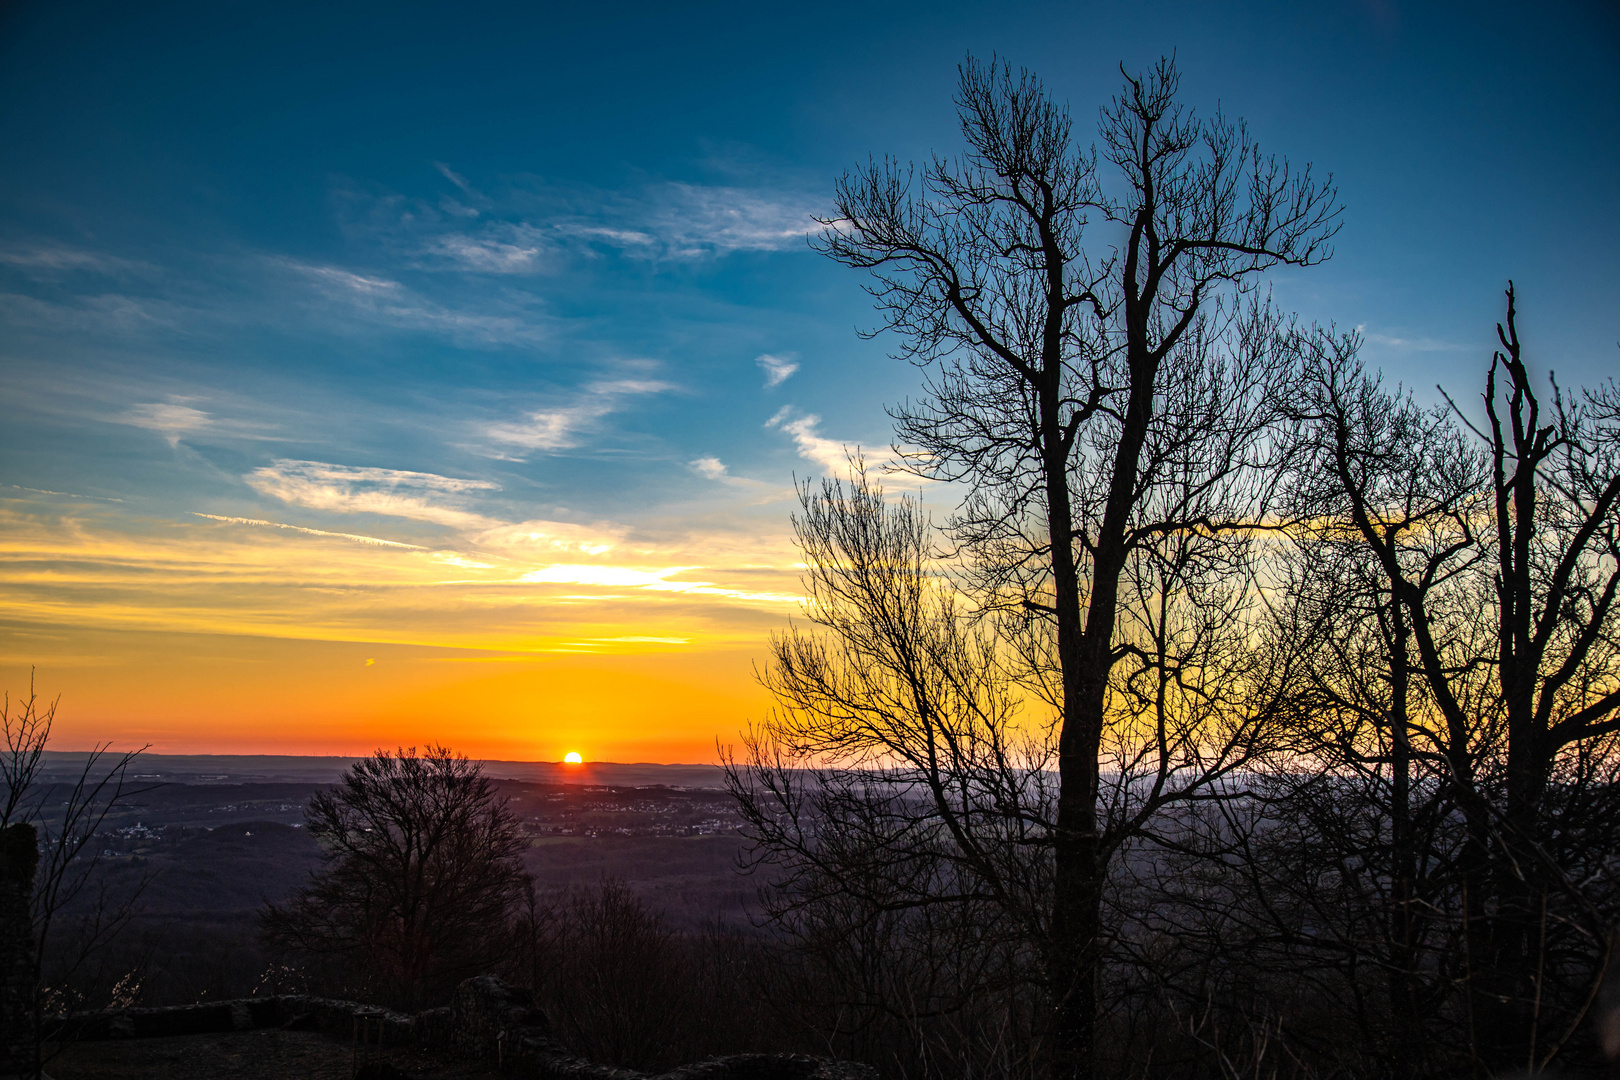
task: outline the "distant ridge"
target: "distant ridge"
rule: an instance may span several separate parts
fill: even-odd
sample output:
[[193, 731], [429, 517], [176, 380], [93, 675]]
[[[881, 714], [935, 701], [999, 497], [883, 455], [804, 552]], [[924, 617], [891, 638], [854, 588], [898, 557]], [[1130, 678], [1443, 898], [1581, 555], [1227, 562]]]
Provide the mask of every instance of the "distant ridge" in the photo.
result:
[[[143, 753], [137, 758], [130, 778], [148, 782], [192, 784], [291, 783], [330, 783], [360, 758], [329, 756], [257, 755], [179, 755]], [[576, 765], [554, 762], [485, 760], [487, 776], [535, 783], [622, 787], [660, 786], [705, 789], [723, 789], [723, 770], [715, 765], [591, 762]], [[87, 756], [86, 752], [46, 752], [46, 774], [55, 780], [80, 771]]]

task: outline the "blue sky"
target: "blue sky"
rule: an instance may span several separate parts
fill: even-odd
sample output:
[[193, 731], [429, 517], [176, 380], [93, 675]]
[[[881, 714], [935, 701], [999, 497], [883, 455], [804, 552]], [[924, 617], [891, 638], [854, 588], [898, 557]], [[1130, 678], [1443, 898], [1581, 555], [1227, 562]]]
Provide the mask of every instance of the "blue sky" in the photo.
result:
[[885, 405], [915, 391], [918, 374], [854, 332], [872, 320], [860, 277], [811, 253], [804, 236], [843, 168], [872, 154], [912, 158], [957, 148], [950, 94], [963, 55], [998, 55], [1039, 72], [1086, 129], [1127, 68], [1175, 52], [1188, 103], [1245, 118], [1263, 147], [1336, 176], [1346, 211], [1331, 263], [1272, 277], [1277, 300], [1309, 319], [1364, 328], [1367, 358], [1398, 382], [1473, 394], [1487, 358], [1504, 283], [1516, 278], [1532, 361], [1576, 386], [1620, 371], [1620, 17], [1613, 6], [1360, 3], [622, 5], [12, 3], [0, 17], [0, 481], [7, 529], [5, 670], [45, 662], [97, 686], [92, 670], [136, 670], [125, 646], [87, 643], [92, 632], [383, 644], [494, 655], [665, 655], [683, 648], [727, 654], [724, 679], [743, 680], [765, 632], [790, 612], [789, 481], [836, 460], [844, 443], [886, 444]]

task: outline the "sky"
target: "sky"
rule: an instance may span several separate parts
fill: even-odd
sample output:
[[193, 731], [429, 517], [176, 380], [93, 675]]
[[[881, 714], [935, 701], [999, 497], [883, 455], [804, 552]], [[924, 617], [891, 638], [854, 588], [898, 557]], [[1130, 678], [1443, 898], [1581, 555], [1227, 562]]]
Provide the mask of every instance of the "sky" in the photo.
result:
[[1242, 118], [1264, 148], [1334, 176], [1346, 211], [1329, 263], [1270, 275], [1275, 301], [1309, 320], [1362, 331], [1367, 362], [1422, 395], [1477, 395], [1510, 277], [1531, 364], [1571, 387], [1620, 372], [1620, 13], [1613, 3], [1035, 3], [743, 4], [53, 3], [0, 6], [0, 685], [59, 697], [57, 748], [109, 743], [177, 753], [353, 753], [434, 741], [489, 758], [709, 762], [769, 709], [754, 672], [802, 595], [789, 523], [794, 481], [840, 468], [847, 446], [881, 455], [891, 436], [885, 406], [916, 393], [921, 376], [879, 335], [860, 274], [819, 257], [807, 242], [841, 172], [871, 157], [919, 158], [960, 148], [951, 98], [958, 63], [970, 54], [1032, 68], [1072, 110], [1085, 140], [1121, 75], [1174, 53], [1188, 104]]

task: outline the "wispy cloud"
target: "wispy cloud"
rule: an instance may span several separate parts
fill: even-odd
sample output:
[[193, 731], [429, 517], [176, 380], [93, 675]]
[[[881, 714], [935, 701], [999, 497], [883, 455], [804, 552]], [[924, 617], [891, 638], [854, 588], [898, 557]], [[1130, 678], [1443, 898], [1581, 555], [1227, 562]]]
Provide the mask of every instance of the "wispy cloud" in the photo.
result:
[[10, 483], [9, 488], [16, 490], [56, 497], [114, 503], [122, 503], [122, 499], [113, 497], [86, 495], [29, 487]]
[[191, 398], [171, 398], [168, 402], [134, 404], [118, 418], [121, 423], [158, 432], [173, 446], [177, 446], [183, 437], [213, 430], [216, 425], [211, 414], [184, 403]]
[[376, 297], [395, 297], [404, 295], [405, 290], [399, 282], [384, 278], [357, 274], [337, 267], [303, 264], [289, 261], [285, 264], [317, 281], [331, 287], [323, 291], [329, 296], [340, 296], [351, 298], [355, 296]]
[[[545, 520], [506, 522], [476, 511], [469, 503], [480, 495], [500, 490], [494, 482], [450, 477], [430, 473], [282, 459], [250, 472], [244, 479], [255, 490], [289, 504], [330, 513], [370, 513], [444, 525], [461, 533], [461, 544], [477, 556], [440, 551], [433, 556], [439, 562], [468, 569], [493, 569], [496, 565], [487, 559], [532, 565], [564, 555], [600, 556], [614, 549], [622, 540], [626, 527], [607, 522], [583, 524]], [[418, 545], [244, 518], [197, 514], [202, 517], [419, 550], [430, 550]]]
[[820, 229], [814, 217], [826, 209], [821, 198], [797, 191], [738, 185], [710, 185], [665, 181], [614, 190], [574, 187], [537, 180], [521, 182], [496, 195], [487, 194], [443, 162], [434, 165], [459, 194], [438, 200], [349, 190], [342, 193], [352, 233], [370, 235], [422, 269], [507, 274], [556, 272], [571, 255], [576, 258], [606, 249], [631, 258], [684, 261], [725, 256], [735, 252], [791, 250], [804, 247], [806, 237]]
[[357, 534], [321, 530], [258, 519], [193, 512], [194, 516], [223, 523], [284, 530], [315, 536], [342, 539], [368, 545], [411, 550], [429, 550], [421, 546]]
[[601, 521], [589, 525], [541, 520], [533, 520], [514, 524], [499, 525], [480, 532], [472, 540], [479, 548], [497, 552], [507, 558], [531, 562], [564, 554], [603, 555], [618, 546], [627, 530], [624, 526]]
[[783, 383], [799, 369], [799, 363], [790, 359], [769, 354], [761, 354], [755, 361], [765, 374], [765, 389], [773, 388]]
[[465, 193], [469, 195], [475, 195], [468, 181], [450, 167], [446, 162], [434, 162], [435, 169]]
[[1368, 343], [1376, 346], [1413, 352], [1456, 352], [1465, 351], [1471, 347], [1464, 344], [1444, 341], [1425, 336], [1409, 337], [1370, 332], [1364, 324], [1356, 327]]
[[[439, 334], [459, 343], [480, 346], [536, 342], [547, 337], [541, 318], [521, 302], [487, 303], [477, 308], [455, 308], [420, 295], [396, 279], [379, 275], [358, 273], [338, 266], [307, 264], [292, 259], [274, 258], [269, 263], [300, 278], [321, 302], [342, 309], [346, 321], [358, 317], [377, 325]], [[518, 257], [512, 253], [488, 250], [480, 257], [495, 261]]]
[[745, 496], [747, 505], [758, 506], [795, 498], [793, 487], [784, 484], [767, 482], [754, 478], [734, 475], [718, 457], [707, 456], [688, 461], [688, 467], [694, 472], [708, 480], [713, 481]]
[[0, 264], [15, 267], [25, 272], [56, 274], [66, 271], [92, 272], [106, 275], [136, 273], [145, 276], [155, 272], [156, 268], [149, 263], [117, 257], [100, 252], [91, 251], [54, 244], [42, 244], [26, 247], [0, 247]]
[[602, 241], [611, 246], [634, 250], [641, 249], [650, 252], [660, 245], [660, 238], [650, 231], [605, 225], [562, 222], [554, 226], [556, 232], [562, 236], [590, 241]]
[[847, 468], [852, 444], [827, 438], [820, 434], [821, 416], [814, 414], [805, 414], [794, 418], [792, 406], [784, 406], [766, 422], [765, 427], [779, 429], [791, 437], [800, 456], [831, 472], [844, 472]]
[[627, 378], [597, 381], [589, 384], [567, 405], [535, 411], [522, 422], [492, 424], [485, 429], [485, 435], [495, 442], [537, 451], [555, 451], [578, 446], [583, 435], [593, 429], [601, 419], [622, 408], [627, 398], [657, 394], [674, 389], [672, 384], [658, 380]]
[[690, 466], [701, 475], [712, 480], [720, 480], [728, 478], [727, 467], [718, 458], [710, 456], [697, 459], [689, 462]]
[[435, 474], [377, 468], [353, 467], [318, 462], [281, 459], [251, 472], [244, 480], [255, 490], [294, 506], [336, 513], [370, 513], [428, 522], [463, 530], [492, 528], [499, 522], [458, 505], [457, 496], [500, 489], [493, 482], [446, 477]]
[[669, 255], [686, 258], [742, 251], [774, 251], [804, 246], [806, 236], [819, 228], [813, 219], [820, 205], [805, 196], [732, 187], [717, 187], [670, 183], [651, 189], [647, 194], [650, 231], [661, 238]]
[[546, 245], [540, 237], [533, 235], [534, 230], [519, 226], [500, 230], [506, 236], [488, 235], [473, 236], [457, 234], [435, 238], [429, 249], [469, 271], [504, 274], [532, 273], [541, 267]]
[[523, 574], [523, 582], [543, 584], [561, 584], [630, 589], [704, 596], [711, 596], [770, 603], [794, 603], [800, 599], [792, 594], [755, 592], [723, 587], [712, 582], [671, 580], [675, 575], [701, 568], [686, 566], [651, 568], [586, 564], [556, 564]]
[[11, 326], [52, 330], [80, 331], [123, 338], [178, 327], [191, 312], [172, 302], [112, 293], [69, 296], [59, 302], [19, 293], [0, 293], [0, 322]]
[[591, 199], [577, 200], [592, 207], [589, 213], [556, 206], [547, 216], [552, 231], [559, 237], [609, 247], [634, 257], [689, 260], [721, 256], [737, 252], [790, 250], [804, 246], [807, 235], [819, 229], [814, 216], [823, 209], [818, 201], [802, 194], [734, 186], [709, 186], [665, 181], [637, 190], [595, 194]]

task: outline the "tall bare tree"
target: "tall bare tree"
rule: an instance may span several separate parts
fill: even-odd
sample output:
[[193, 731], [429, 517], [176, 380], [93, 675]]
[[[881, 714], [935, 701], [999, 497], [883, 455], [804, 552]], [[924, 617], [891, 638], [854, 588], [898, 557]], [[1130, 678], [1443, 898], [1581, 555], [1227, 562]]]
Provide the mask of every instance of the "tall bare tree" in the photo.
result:
[[[842, 178], [822, 248], [837, 261], [870, 271], [882, 325], [929, 374], [924, 400], [895, 410], [899, 439], [919, 474], [965, 484], [970, 492], [948, 529], [974, 568], [974, 592], [1026, 660], [1020, 678], [1054, 706], [1059, 787], [1049, 842], [1055, 875], [1045, 943], [1053, 1075], [1079, 1078], [1093, 1073], [1103, 885], [1110, 859], [1163, 799], [1215, 781], [1247, 752], [1229, 717], [1211, 752], [1191, 714], [1217, 712], [1220, 698], [1184, 678], [1201, 668], [1183, 653], [1212, 649], [1221, 622], [1242, 616], [1242, 588], [1223, 591], [1218, 579], [1242, 561], [1265, 504], [1274, 444], [1266, 438], [1296, 370], [1289, 327], [1248, 293], [1259, 273], [1279, 264], [1306, 266], [1326, 257], [1337, 214], [1333, 189], [1261, 153], [1241, 124], [1198, 116], [1176, 100], [1178, 76], [1170, 60], [1126, 84], [1100, 118], [1101, 156], [1074, 143], [1070, 116], [1032, 75], [968, 61], [962, 68], [957, 103], [968, 151], [916, 167], [877, 161]], [[1217, 664], [1206, 678], [1244, 681], [1240, 665]], [[1199, 590], [1220, 615], [1203, 617], [1188, 597]]]

